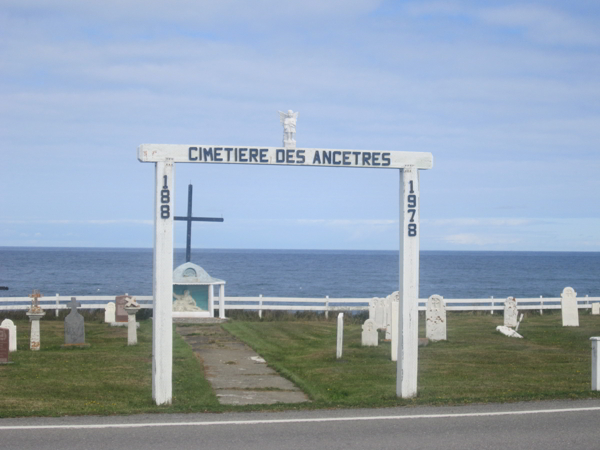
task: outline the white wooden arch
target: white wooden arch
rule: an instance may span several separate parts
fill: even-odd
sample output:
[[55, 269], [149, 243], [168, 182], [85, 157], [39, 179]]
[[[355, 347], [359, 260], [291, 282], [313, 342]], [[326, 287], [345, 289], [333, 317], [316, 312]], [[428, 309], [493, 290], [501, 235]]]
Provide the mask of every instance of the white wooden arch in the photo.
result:
[[153, 322], [152, 394], [157, 405], [170, 404], [172, 400], [172, 327], [174, 189], [175, 163], [281, 165], [395, 169], [400, 170], [400, 217], [399, 282], [400, 302], [398, 326], [397, 385], [397, 396], [404, 398], [414, 397], [417, 391], [418, 343], [418, 329], [420, 206], [418, 169], [432, 169], [433, 159], [432, 153], [395, 151], [283, 148], [276, 147], [150, 144], [144, 144], [138, 147], [138, 161], [155, 163], [155, 202], [154, 225], [153, 288], [154, 305]]

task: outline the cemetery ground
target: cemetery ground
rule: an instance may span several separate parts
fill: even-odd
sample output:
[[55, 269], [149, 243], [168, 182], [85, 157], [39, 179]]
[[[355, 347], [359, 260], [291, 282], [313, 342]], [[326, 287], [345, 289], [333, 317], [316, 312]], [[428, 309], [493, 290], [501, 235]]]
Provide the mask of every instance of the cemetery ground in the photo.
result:
[[[520, 326], [524, 339], [507, 338], [494, 330], [503, 323], [503, 314], [475, 313], [448, 313], [448, 341], [431, 342], [419, 350], [418, 396], [413, 399], [396, 399], [396, 363], [390, 360], [390, 342], [380, 342], [378, 347], [361, 347], [361, 326], [365, 315], [347, 316], [344, 332], [343, 358], [336, 359], [336, 313], [327, 320], [315, 314], [295, 315], [266, 313], [261, 321], [252, 313], [239, 314], [222, 326], [258, 352], [272, 368], [293, 382], [310, 397], [310, 403], [238, 406], [220, 405], [214, 391], [204, 377], [202, 363], [178, 334], [174, 336], [173, 405], [156, 407], [151, 394], [152, 320], [141, 320], [137, 346], [127, 346], [127, 329], [104, 324], [99, 316], [86, 316], [86, 342], [92, 346], [82, 349], [64, 349], [64, 315], [58, 321], [48, 317], [41, 321], [41, 352], [29, 351], [29, 322], [23, 318], [13, 317], [18, 328], [18, 351], [10, 355], [13, 364], [0, 366], [0, 417], [133, 414], [142, 413], [222, 412], [233, 411], [406, 406], [525, 401], [531, 400], [600, 398], [600, 393], [591, 391], [591, 336], [600, 336], [600, 317], [581, 312], [580, 327], [562, 327], [560, 311], [545, 314], [529, 313]], [[420, 337], [424, 337], [426, 331], [421, 326]]]

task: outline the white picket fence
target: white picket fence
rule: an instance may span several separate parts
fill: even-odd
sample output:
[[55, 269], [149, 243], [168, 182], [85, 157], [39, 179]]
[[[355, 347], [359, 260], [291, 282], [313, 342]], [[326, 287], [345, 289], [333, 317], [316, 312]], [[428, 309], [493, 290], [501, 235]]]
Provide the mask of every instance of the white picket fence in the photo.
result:
[[[268, 297], [224, 297], [225, 305], [225, 310], [249, 310], [262, 312], [267, 310], [276, 311], [319, 311], [327, 313], [331, 311], [367, 311], [371, 298], [331, 298], [327, 297], [314, 298]], [[481, 299], [444, 299], [447, 311], [487, 311], [491, 312], [504, 310], [504, 298], [496, 298], [492, 297]], [[561, 308], [560, 298], [540, 297], [536, 298], [517, 298], [518, 310], [537, 310], [541, 311]], [[82, 309], [104, 309], [107, 303], [115, 301], [115, 296], [75, 296]], [[0, 297], [0, 310], [10, 311], [25, 310], [29, 309], [31, 302], [30, 297]], [[40, 306], [45, 310], [54, 310], [67, 309], [72, 296], [61, 296], [57, 294], [53, 296], [46, 296], [39, 299]], [[600, 302], [600, 297], [585, 297], [577, 298], [579, 310], [591, 308], [591, 303]], [[152, 309], [153, 296], [135, 296], [142, 308]], [[419, 299], [419, 311], [425, 311], [427, 299]], [[214, 309], [218, 310], [219, 298], [214, 297]]]

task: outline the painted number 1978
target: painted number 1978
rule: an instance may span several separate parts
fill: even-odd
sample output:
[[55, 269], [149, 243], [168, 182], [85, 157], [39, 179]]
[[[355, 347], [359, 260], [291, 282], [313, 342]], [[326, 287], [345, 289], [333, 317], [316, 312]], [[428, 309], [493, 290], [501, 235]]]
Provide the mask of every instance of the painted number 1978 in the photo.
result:
[[167, 177], [165, 174], [163, 188], [160, 192], [160, 200], [161, 204], [160, 209], [161, 219], [168, 219], [170, 216], [170, 191], [167, 184]]
[[410, 187], [410, 191], [407, 197], [407, 205], [409, 209], [407, 211], [410, 217], [408, 227], [408, 236], [411, 237], [417, 236], [417, 225], [415, 222], [415, 215], [417, 211], [417, 196], [414, 194], [413, 181], [409, 181]]

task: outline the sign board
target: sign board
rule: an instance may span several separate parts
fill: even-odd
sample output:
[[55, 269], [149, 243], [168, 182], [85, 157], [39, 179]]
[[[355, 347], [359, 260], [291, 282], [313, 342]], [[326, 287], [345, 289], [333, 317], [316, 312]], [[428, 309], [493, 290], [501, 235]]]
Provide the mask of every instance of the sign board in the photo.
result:
[[142, 144], [138, 149], [138, 159], [142, 162], [153, 162], [164, 161], [168, 158], [176, 163], [181, 162], [192, 163], [245, 164], [308, 166], [333, 167], [390, 168], [402, 169], [407, 166], [412, 166], [418, 169], [430, 169], [433, 165], [432, 153], [368, 150], [338, 150], [309, 148], [305, 149], [288, 149], [272, 147], [249, 147], [198, 145]]

